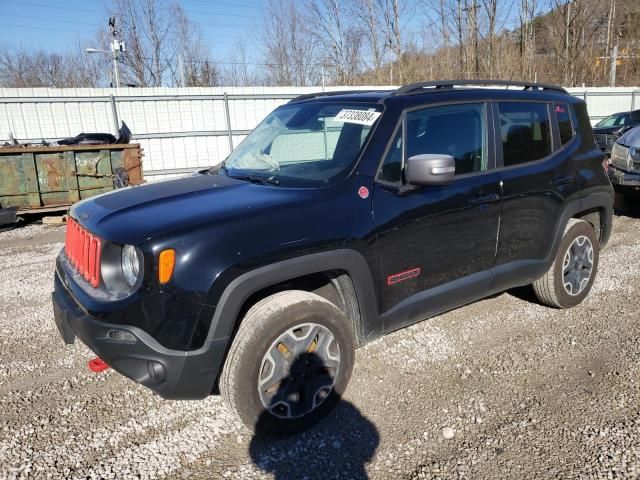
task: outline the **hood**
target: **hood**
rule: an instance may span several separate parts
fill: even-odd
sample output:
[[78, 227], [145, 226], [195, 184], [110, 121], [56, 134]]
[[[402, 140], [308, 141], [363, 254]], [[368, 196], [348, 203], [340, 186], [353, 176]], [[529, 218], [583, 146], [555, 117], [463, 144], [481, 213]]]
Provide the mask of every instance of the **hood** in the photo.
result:
[[640, 148], [640, 125], [639, 127], [635, 127], [629, 130], [622, 135], [616, 142], [626, 146]]
[[593, 127], [593, 133], [596, 134], [609, 134], [616, 133], [620, 130], [625, 128], [628, 126], [621, 125], [623, 126], [617, 125], [619, 126], [601, 127]]
[[137, 245], [150, 238], [174, 231], [197, 226], [204, 223], [221, 222], [231, 218], [236, 219], [240, 216], [253, 214], [257, 211], [310, 200], [318, 193], [316, 189], [287, 188], [276, 186], [259, 185], [227, 177], [214, 175], [201, 175], [125, 188], [87, 199], [74, 205], [71, 209], [71, 215], [90, 231], [101, 237], [115, 242]]

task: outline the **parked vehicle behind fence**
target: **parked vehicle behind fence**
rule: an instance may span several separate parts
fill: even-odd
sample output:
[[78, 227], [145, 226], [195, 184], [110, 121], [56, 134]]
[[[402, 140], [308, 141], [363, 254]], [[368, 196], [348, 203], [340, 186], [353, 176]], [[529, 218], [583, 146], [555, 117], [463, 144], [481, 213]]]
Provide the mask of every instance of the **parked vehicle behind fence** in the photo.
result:
[[575, 307], [587, 296], [597, 274], [599, 253], [611, 233], [613, 191], [606, 172], [606, 157], [596, 145], [584, 102], [556, 86], [502, 81], [446, 82], [411, 84], [396, 90], [306, 94], [273, 111], [219, 166], [195, 176], [131, 188], [81, 201], [71, 209], [65, 247], [57, 258], [53, 298], [56, 323], [65, 342], [79, 338], [112, 368], [169, 399], [199, 399], [218, 391], [246, 425], [258, 432], [293, 432], [314, 424], [336, 404], [348, 385], [354, 361], [354, 348], [392, 331], [512, 287], [531, 285], [540, 302], [555, 308]]
[[598, 145], [607, 155], [611, 155], [611, 150], [618, 137], [635, 126], [640, 125], [640, 110], [633, 111], [621, 112], [615, 113], [599, 121], [593, 128], [595, 139]]
[[640, 126], [626, 131], [615, 143], [611, 152], [610, 177], [616, 191], [627, 197], [640, 193]]

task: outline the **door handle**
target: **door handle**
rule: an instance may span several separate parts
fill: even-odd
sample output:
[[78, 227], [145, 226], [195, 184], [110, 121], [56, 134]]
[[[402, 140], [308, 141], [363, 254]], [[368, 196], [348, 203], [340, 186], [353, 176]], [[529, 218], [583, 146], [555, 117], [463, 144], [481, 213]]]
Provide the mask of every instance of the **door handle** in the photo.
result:
[[468, 201], [469, 204], [477, 206], [485, 204], [498, 202], [500, 200], [500, 196], [496, 193], [492, 193], [490, 194], [481, 194], [474, 198]]
[[575, 177], [572, 175], [568, 175], [566, 176], [562, 176], [554, 178], [550, 183], [554, 186], [559, 186], [564, 185], [575, 182]]

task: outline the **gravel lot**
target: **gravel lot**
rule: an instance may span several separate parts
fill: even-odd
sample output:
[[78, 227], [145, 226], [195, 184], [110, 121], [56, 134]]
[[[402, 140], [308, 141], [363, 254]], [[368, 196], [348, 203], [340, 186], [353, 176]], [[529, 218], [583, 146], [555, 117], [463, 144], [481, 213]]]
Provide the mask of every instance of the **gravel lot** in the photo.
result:
[[616, 216], [612, 240], [600, 258], [600, 271], [591, 295], [582, 305], [566, 312], [533, 304], [527, 291], [510, 292], [481, 301], [380, 339], [358, 351], [356, 368], [345, 399], [334, 414], [311, 431], [292, 438], [266, 441], [251, 438], [215, 396], [201, 402], [167, 402], [114, 372], [91, 374], [85, 363], [94, 356], [79, 342], [66, 348], [54, 327], [50, 297], [55, 256], [62, 246], [63, 228], [32, 225], [0, 235], [0, 478], [364, 478], [619, 478], [640, 476], [640, 329], [637, 297], [640, 285], [640, 218]]

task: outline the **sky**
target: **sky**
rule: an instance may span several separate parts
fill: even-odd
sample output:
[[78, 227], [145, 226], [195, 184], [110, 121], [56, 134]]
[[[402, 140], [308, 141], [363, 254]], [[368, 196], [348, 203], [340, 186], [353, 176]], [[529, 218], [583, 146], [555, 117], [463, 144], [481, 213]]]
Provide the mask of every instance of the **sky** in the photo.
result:
[[[106, 27], [108, 20], [107, 6], [110, 0], [0, 0], [0, 44], [21, 44], [27, 47], [37, 47], [46, 50], [55, 50], [66, 51], [72, 49], [78, 40], [93, 38], [99, 27]], [[237, 39], [242, 38], [249, 48], [257, 43], [256, 26], [260, 24], [260, 17], [266, 0], [179, 0], [178, 2], [186, 11], [190, 19], [198, 23], [202, 30], [204, 40], [208, 45], [215, 59], [219, 61], [225, 60], [233, 53], [232, 49]], [[81, 43], [86, 47], [95, 46], [84, 43], [92, 43], [88, 40]]]

